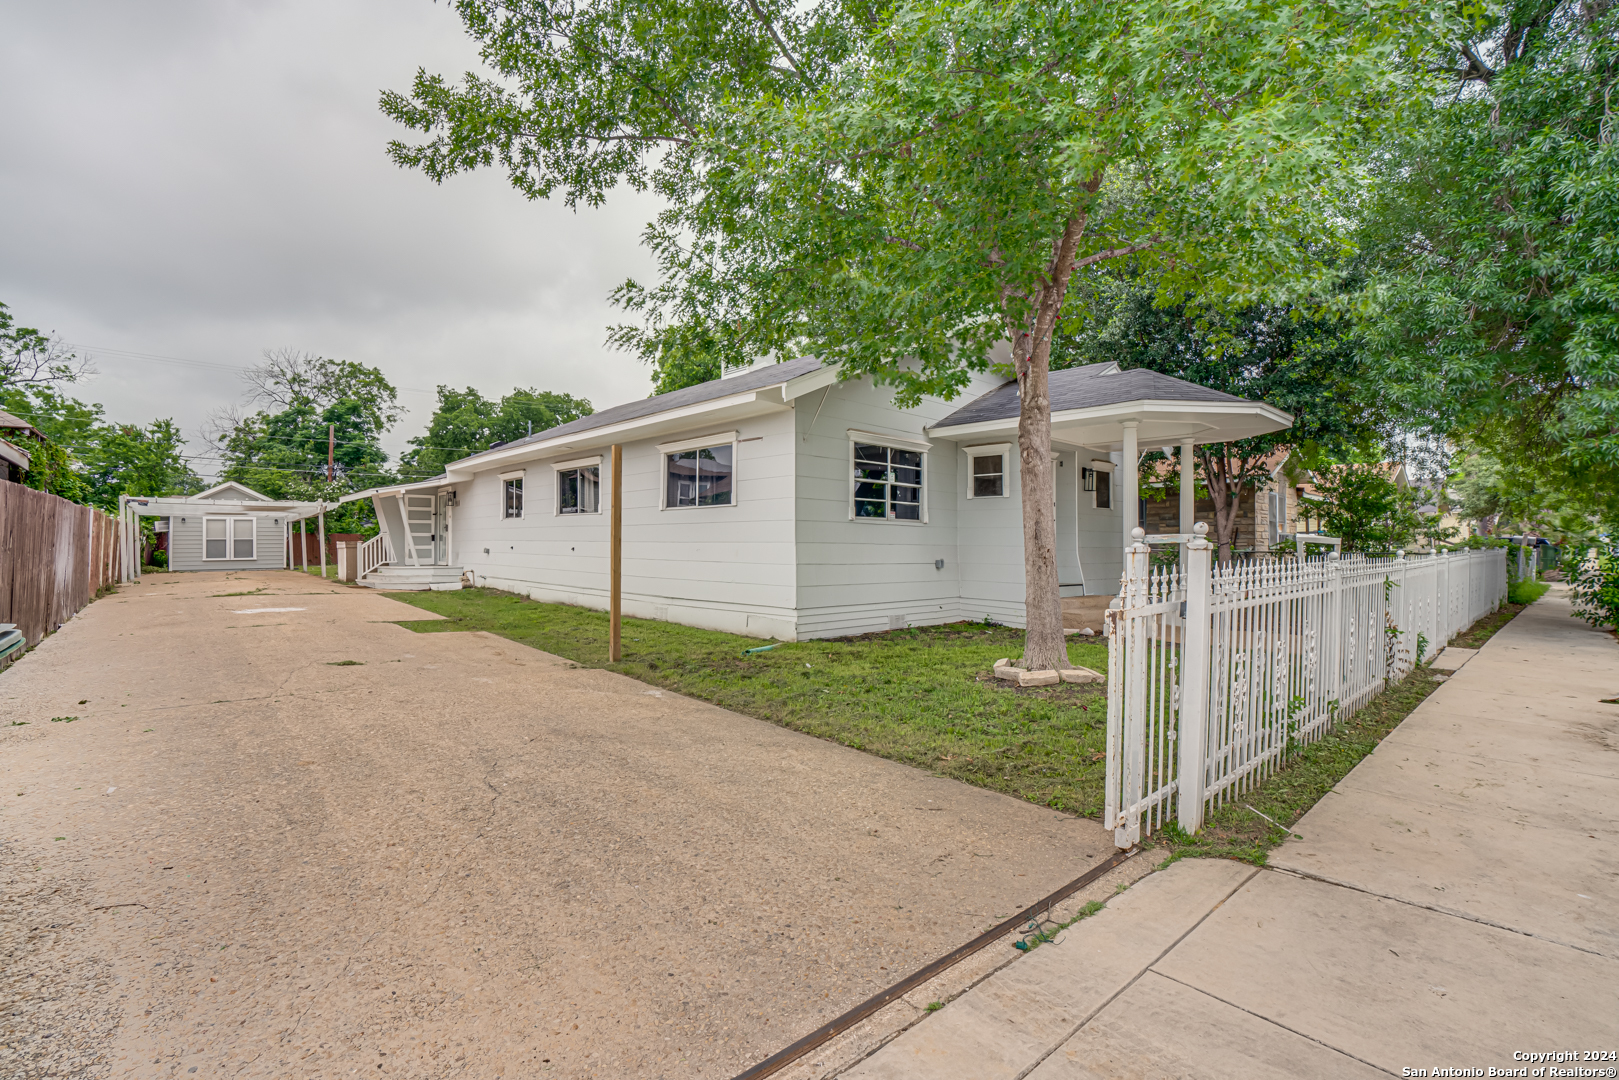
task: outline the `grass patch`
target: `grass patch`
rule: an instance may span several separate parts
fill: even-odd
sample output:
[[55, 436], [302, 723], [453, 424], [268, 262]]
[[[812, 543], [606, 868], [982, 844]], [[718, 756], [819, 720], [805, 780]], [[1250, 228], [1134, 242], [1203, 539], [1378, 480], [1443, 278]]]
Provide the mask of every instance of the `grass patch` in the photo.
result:
[[1550, 584], [1542, 581], [1525, 580], [1511, 583], [1509, 587], [1508, 602], [1513, 605], [1526, 606], [1541, 598], [1550, 588]]
[[209, 594], [214, 598], [237, 597], [258, 595], [266, 591], [266, 587], [261, 587], [251, 590], [225, 593], [221, 594]]
[[[622, 663], [607, 663], [608, 615], [595, 610], [533, 601], [508, 593], [480, 588], [441, 592], [389, 593], [392, 598], [444, 616], [445, 620], [400, 623], [415, 632], [488, 631], [591, 667], [608, 669], [757, 718], [1062, 811], [1093, 816], [1100, 814], [1105, 770], [1106, 697], [1102, 687], [1070, 685], [1023, 689], [995, 680], [989, 671], [995, 659], [1021, 655], [1022, 630], [965, 623], [780, 645], [769, 651], [743, 655], [760, 640], [651, 620], [624, 619]], [[1076, 664], [1106, 670], [1105, 644], [1072, 642], [1069, 655]]]
[[326, 666], [363, 666], [364, 662], [349, 659], [336, 662], [328, 662]]

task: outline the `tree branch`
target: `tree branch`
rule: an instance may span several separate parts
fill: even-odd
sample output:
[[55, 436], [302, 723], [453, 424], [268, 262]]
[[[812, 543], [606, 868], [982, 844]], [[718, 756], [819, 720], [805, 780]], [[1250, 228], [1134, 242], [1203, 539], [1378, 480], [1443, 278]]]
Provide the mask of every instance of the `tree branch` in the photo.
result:
[[788, 64], [809, 89], [816, 90], [815, 84], [805, 73], [775, 29], [772, 23], [756, 0], [747, 0], [748, 5], [765, 29]]
[[1162, 237], [1156, 236], [1148, 240], [1124, 247], [1101, 251], [1077, 260], [1073, 264], [1073, 269], [1077, 269], [1113, 258], [1120, 257], [1150, 248], [1162, 242]]

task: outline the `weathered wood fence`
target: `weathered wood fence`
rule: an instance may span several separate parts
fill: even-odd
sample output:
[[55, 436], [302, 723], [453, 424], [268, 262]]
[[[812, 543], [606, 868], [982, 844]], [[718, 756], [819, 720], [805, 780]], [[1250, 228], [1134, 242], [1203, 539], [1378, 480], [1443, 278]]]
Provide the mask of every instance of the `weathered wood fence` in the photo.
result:
[[54, 631], [95, 598], [102, 589], [118, 581], [124, 569], [120, 531], [126, 528], [114, 517], [89, 507], [0, 479], [0, 623], [13, 623], [24, 633], [30, 649], [48, 633]]

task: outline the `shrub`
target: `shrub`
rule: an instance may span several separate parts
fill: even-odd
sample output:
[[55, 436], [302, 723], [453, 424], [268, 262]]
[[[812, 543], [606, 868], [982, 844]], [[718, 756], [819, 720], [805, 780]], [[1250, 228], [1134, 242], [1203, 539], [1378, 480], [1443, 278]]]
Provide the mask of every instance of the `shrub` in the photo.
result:
[[1610, 547], [1605, 550], [1597, 549], [1571, 568], [1570, 585], [1574, 600], [1575, 614], [1594, 626], [1610, 625], [1619, 626], [1619, 547]]

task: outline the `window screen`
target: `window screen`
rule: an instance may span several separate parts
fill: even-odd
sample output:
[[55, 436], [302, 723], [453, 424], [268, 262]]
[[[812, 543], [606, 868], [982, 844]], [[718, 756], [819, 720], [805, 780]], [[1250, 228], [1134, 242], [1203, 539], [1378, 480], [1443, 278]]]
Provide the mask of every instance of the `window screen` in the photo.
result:
[[228, 559], [228, 537], [229, 521], [224, 518], [204, 518], [205, 544], [205, 559]]
[[876, 518], [921, 521], [922, 468], [922, 452], [865, 444], [856, 444], [854, 448], [854, 513], [857, 518]]
[[599, 466], [594, 465], [563, 470], [558, 472], [559, 500], [559, 512], [563, 514], [594, 513], [599, 512]]
[[504, 518], [521, 518], [523, 514], [523, 479], [519, 477], [506, 480], [504, 484]]
[[1095, 481], [1095, 507], [1101, 509], [1111, 509], [1111, 499], [1112, 472], [1097, 470]]
[[666, 454], [666, 508], [731, 505], [734, 474], [732, 444]]
[[254, 544], [255, 538], [254, 519], [245, 517], [231, 519], [232, 535], [232, 559], [251, 560], [255, 558]]
[[1004, 455], [997, 454], [986, 456], [973, 456], [972, 461], [972, 480], [974, 497], [995, 497], [1004, 495]]

